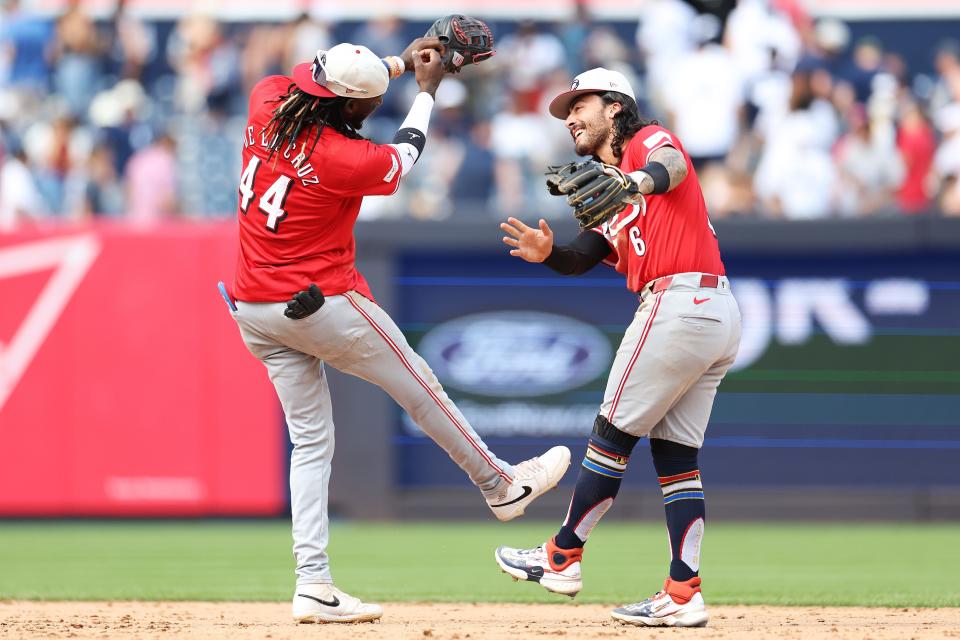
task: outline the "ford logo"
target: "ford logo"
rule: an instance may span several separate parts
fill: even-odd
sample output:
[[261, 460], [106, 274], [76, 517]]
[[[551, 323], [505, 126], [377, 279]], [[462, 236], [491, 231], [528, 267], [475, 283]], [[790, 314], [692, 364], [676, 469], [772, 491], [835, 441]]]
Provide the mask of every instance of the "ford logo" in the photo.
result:
[[417, 350], [430, 364], [443, 383], [466, 392], [488, 396], [511, 397], [537, 396], [564, 392], [581, 386], [607, 371], [611, 357], [611, 347], [603, 333], [588, 324], [565, 316], [533, 311], [503, 311], [464, 316], [438, 325], [424, 335]]

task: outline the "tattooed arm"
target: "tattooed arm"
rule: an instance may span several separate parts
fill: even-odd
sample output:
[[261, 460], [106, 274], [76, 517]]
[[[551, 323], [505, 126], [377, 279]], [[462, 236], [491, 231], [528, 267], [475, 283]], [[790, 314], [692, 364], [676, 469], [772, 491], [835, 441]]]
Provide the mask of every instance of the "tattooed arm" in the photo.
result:
[[669, 192], [680, 184], [688, 176], [687, 164], [683, 154], [674, 147], [665, 146], [655, 150], [650, 156], [649, 162], [644, 168], [629, 174], [639, 185], [641, 194], [645, 195]]

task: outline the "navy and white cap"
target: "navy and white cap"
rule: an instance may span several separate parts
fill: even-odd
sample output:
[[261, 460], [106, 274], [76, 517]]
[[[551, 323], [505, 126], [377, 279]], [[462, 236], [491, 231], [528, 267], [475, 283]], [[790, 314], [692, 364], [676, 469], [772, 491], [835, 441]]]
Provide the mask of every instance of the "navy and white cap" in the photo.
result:
[[558, 119], [565, 120], [568, 116], [570, 107], [574, 100], [581, 95], [593, 93], [602, 93], [613, 91], [621, 93], [636, 101], [635, 93], [624, 75], [617, 71], [607, 69], [602, 67], [598, 67], [581, 73], [574, 79], [570, 90], [560, 94], [554, 98], [549, 107], [550, 114]]
[[306, 93], [319, 97], [375, 98], [385, 93], [389, 83], [389, 74], [383, 61], [365, 46], [346, 43], [341, 43], [327, 50], [319, 50], [313, 62], [299, 64], [293, 70], [293, 79], [297, 86]]

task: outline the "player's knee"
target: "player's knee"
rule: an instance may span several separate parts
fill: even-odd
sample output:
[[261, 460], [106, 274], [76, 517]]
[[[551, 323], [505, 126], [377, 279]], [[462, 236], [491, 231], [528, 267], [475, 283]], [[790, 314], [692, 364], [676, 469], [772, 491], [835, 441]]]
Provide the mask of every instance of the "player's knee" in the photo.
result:
[[698, 469], [698, 448], [658, 438], [650, 438], [650, 447], [655, 469], [660, 477], [692, 471]]
[[618, 428], [602, 415], [598, 415], [595, 420], [593, 431], [592, 435], [615, 445], [620, 450], [630, 453], [640, 438], [627, 433]]

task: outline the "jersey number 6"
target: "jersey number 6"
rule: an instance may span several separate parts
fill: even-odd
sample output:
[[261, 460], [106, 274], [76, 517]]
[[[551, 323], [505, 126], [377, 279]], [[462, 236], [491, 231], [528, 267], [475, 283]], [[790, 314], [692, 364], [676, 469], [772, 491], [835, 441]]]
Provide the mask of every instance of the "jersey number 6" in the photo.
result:
[[629, 239], [637, 256], [644, 256], [646, 249], [645, 241], [642, 239], [640, 229], [635, 226], [629, 229]]
[[[258, 200], [258, 209], [267, 216], [266, 227], [274, 233], [278, 232], [279, 222], [286, 218], [287, 214], [283, 207], [293, 185], [293, 180], [281, 174]], [[257, 172], [262, 161], [256, 156], [252, 156], [241, 177], [239, 189], [241, 211], [245, 215], [250, 204], [255, 195], [253, 190]]]

